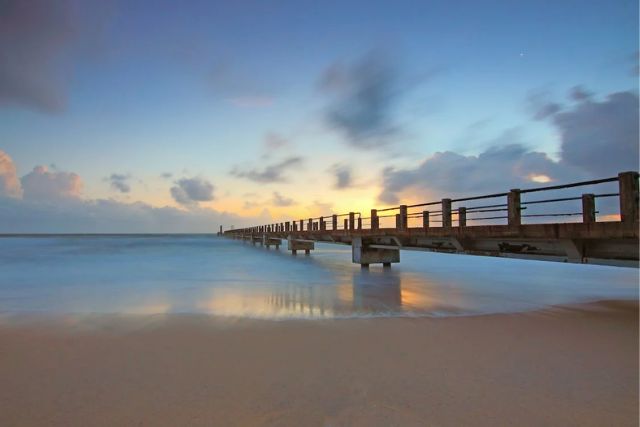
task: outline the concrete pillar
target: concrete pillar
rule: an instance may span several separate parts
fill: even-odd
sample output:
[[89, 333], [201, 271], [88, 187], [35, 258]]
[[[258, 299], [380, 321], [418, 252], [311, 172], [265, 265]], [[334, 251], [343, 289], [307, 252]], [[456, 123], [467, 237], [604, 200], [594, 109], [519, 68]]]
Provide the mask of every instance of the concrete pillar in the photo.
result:
[[315, 249], [315, 245], [314, 242], [306, 240], [301, 240], [292, 238], [292, 236], [288, 236], [287, 243], [288, 250], [292, 251], [292, 254], [295, 255], [298, 250], [304, 250], [306, 255], [310, 254], [310, 251]]
[[639, 221], [638, 200], [639, 189], [638, 182], [638, 172], [623, 172], [618, 175], [619, 189], [620, 213], [622, 223], [623, 222], [631, 223]]
[[354, 212], [350, 212], [349, 215], [349, 230], [351, 230], [351, 231], [355, 229], [355, 214]]
[[429, 211], [423, 211], [423, 228], [427, 229], [428, 227], [429, 229]]
[[465, 227], [466, 225], [466, 208], [464, 207], [460, 207], [458, 210], [458, 219], [459, 227]]
[[371, 229], [374, 230], [378, 230], [379, 228], [379, 220], [376, 209], [371, 209]]
[[582, 211], [583, 223], [591, 223], [596, 222], [595, 203], [595, 198], [594, 194], [582, 194]]
[[508, 226], [521, 226], [521, 195], [519, 189], [512, 189], [509, 193], [507, 198], [508, 220]]
[[332, 217], [332, 230], [337, 230], [338, 226], [337, 214], [333, 214]]
[[408, 225], [407, 210], [407, 205], [400, 205], [400, 227], [397, 227], [401, 230], [406, 230]]
[[352, 241], [352, 262], [364, 266], [368, 266], [369, 264], [380, 263], [386, 266], [391, 264], [400, 262], [400, 253], [399, 249], [376, 248], [372, 248], [369, 243], [365, 241], [360, 237], [354, 237]]
[[451, 227], [452, 225], [451, 212], [451, 199], [447, 198], [443, 199], [442, 200], [442, 227]]

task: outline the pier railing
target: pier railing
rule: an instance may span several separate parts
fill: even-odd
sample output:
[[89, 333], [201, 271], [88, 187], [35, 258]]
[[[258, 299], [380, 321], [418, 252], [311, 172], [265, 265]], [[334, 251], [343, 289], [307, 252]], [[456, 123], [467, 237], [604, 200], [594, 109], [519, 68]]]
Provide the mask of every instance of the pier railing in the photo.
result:
[[[625, 223], [638, 223], [638, 172], [623, 172], [614, 177], [556, 185], [536, 187], [525, 189], [511, 189], [506, 192], [459, 198], [444, 198], [440, 200], [408, 205], [401, 205], [371, 210], [369, 216], [364, 216], [359, 212], [332, 214], [311, 218], [306, 218], [225, 231], [225, 233], [272, 233], [312, 231], [326, 232], [394, 229], [398, 231], [421, 228], [440, 227], [447, 228], [480, 225], [505, 225], [517, 227], [526, 223], [551, 223], [572, 222], [593, 223], [601, 221], [617, 221]], [[590, 191], [576, 193], [577, 188]], [[546, 199], [541, 193], [550, 195]], [[617, 198], [618, 204], [613, 203]]]

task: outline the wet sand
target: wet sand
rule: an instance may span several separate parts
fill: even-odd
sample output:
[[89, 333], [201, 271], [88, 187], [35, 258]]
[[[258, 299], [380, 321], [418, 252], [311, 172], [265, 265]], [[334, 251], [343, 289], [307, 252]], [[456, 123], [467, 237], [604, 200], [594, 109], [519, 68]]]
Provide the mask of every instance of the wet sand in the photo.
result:
[[0, 325], [0, 426], [369, 426], [543, 426], [636, 426], [638, 422], [638, 303], [611, 301], [525, 313], [452, 318], [390, 318], [316, 321], [271, 321], [216, 319], [199, 316], [176, 315], [121, 318], [100, 316], [62, 319], [19, 319]]

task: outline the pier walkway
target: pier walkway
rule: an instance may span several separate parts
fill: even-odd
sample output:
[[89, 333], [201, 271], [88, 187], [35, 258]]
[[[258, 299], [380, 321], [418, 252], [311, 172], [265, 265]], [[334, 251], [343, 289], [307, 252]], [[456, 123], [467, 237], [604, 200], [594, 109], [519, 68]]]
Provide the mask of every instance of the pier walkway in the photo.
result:
[[556, 261], [638, 267], [639, 253], [638, 188], [638, 172], [623, 172], [614, 177], [582, 182], [525, 189], [513, 189], [507, 192], [453, 199], [447, 198], [431, 202], [374, 209], [365, 218], [359, 211], [221, 231], [224, 236], [278, 249], [284, 240], [292, 254], [302, 251], [309, 255], [317, 242], [352, 245], [352, 261], [366, 267], [377, 262], [387, 266], [400, 261], [400, 250], [418, 250]]

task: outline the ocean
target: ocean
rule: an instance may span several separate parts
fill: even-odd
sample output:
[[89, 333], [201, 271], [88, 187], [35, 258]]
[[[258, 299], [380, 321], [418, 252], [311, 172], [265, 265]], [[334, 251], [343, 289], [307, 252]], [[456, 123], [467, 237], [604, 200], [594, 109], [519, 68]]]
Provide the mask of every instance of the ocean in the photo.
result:
[[198, 314], [269, 319], [306, 319], [396, 316], [458, 316], [534, 310], [560, 304], [568, 304], [610, 299], [638, 299], [638, 270], [630, 268], [572, 264], [410, 251], [401, 251], [401, 262], [388, 269], [373, 265], [366, 271], [351, 262], [351, 247], [342, 245], [318, 244], [312, 254], [292, 256], [286, 249], [286, 244], [277, 250], [210, 235], [113, 235], [91, 236], [53, 235], [49, 236], [7, 236], [0, 238], [0, 314], [6, 316], [21, 314], [137, 314], [154, 315], [171, 313]]

